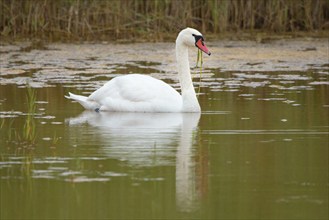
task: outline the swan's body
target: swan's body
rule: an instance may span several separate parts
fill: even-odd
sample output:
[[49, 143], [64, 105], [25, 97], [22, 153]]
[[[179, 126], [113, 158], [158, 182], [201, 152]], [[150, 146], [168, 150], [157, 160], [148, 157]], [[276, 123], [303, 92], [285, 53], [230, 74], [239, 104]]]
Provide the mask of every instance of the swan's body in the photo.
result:
[[[164, 82], [146, 75], [136, 74], [130, 74], [128, 75], [116, 77], [109, 81], [103, 86], [94, 92], [88, 97], [75, 95], [70, 92], [70, 98], [78, 101], [84, 108], [92, 110], [98, 109], [102, 111], [147, 112], [180, 112], [180, 107], [182, 104], [182, 98], [178, 92], [170, 86]], [[172, 103], [169, 106], [168, 103]]]
[[203, 43], [203, 38], [200, 32], [191, 28], [186, 28], [180, 32], [176, 40], [176, 57], [178, 65], [178, 73], [181, 86], [181, 95], [169, 85], [162, 81], [146, 75], [134, 74], [116, 77], [94, 92], [88, 97], [77, 95], [71, 93], [66, 97], [77, 101], [86, 109], [90, 110], [103, 111], [139, 112], [199, 112], [201, 111], [192, 82], [188, 58], [188, 47], [194, 46], [194, 45], [210, 55], [209, 51]]

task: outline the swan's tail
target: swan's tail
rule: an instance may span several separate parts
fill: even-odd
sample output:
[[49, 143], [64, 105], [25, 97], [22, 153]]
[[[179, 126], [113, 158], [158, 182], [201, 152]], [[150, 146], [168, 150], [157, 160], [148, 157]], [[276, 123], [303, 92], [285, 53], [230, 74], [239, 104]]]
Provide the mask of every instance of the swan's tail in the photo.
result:
[[85, 109], [90, 110], [96, 110], [100, 108], [100, 105], [96, 102], [92, 100], [89, 100], [88, 97], [79, 95], [76, 95], [72, 93], [69, 93], [69, 96], [65, 96], [65, 98], [74, 100], [80, 103]]

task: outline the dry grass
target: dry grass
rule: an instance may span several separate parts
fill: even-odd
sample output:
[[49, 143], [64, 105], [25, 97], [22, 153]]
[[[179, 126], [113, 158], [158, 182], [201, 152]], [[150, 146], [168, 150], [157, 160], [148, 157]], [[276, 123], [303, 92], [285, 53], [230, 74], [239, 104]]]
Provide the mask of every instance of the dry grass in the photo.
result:
[[126, 39], [130, 40], [144, 38], [158, 40], [165, 40], [173, 34], [176, 35], [181, 28], [188, 26], [194, 27], [209, 34], [215, 34], [227, 32], [248, 31], [261, 31], [278, 33], [302, 31], [329, 30], [329, 0], [323, 0], [195, 0], [108, 0], [0, 0], [1, 13], [0, 18], [0, 30], [2, 38], [42, 38], [50, 40], [109, 40]]

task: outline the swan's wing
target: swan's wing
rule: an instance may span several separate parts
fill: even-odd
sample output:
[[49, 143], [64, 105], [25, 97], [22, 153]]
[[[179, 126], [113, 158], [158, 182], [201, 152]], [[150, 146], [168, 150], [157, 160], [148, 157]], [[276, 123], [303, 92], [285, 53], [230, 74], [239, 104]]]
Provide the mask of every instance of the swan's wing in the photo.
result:
[[127, 75], [119, 77], [114, 78], [105, 84], [100, 88], [91, 94], [88, 98], [89, 99], [97, 101], [101, 101], [107, 98], [120, 99], [128, 101], [137, 102], [142, 102], [151, 100], [158, 97], [156, 96], [161, 96], [161, 93], [165, 93], [164, 90], [168, 90], [168, 88], [164, 89], [167, 85], [164, 82], [148, 76], [136, 74], [130, 74], [132, 75]]
[[101, 104], [101, 105], [104, 110], [121, 111], [154, 111], [156, 107], [160, 111], [168, 111], [164, 108], [181, 108], [181, 98], [179, 93], [170, 86], [162, 81], [145, 75], [133, 74], [115, 78], [108, 82], [102, 87], [91, 94], [88, 98]]

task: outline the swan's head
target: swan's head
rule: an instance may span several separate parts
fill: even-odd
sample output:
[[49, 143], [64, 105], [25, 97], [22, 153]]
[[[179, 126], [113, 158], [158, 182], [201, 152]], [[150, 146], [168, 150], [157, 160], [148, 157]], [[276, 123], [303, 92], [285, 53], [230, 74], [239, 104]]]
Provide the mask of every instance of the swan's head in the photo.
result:
[[202, 51], [209, 55], [211, 55], [210, 51], [209, 50], [206, 46], [204, 42], [204, 39], [201, 33], [195, 29], [191, 28], [185, 28], [179, 33], [177, 38], [176, 40], [176, 44], [178, 44], [180, 43], [185, 45], [189, 47], [194, 47], [194, 46], [198, 48]]

